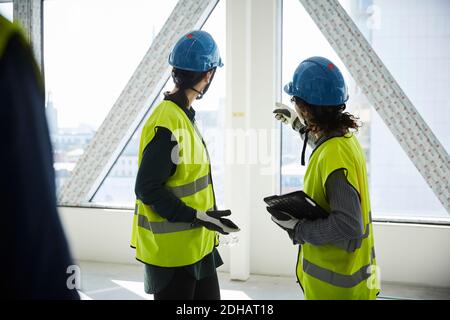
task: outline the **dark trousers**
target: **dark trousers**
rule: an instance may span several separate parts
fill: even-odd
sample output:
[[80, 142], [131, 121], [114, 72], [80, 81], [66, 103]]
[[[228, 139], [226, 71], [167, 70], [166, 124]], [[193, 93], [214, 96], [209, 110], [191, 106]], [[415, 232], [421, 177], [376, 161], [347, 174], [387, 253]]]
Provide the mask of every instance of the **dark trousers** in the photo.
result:
[[220, 292], [217, 273], [205, 279], [197, 280], [187, 272], [181, 268], [180, 268], [175, 271], [174, 275], [168, 286], [158, 293], [154, 293], [154, 300], [220, 300]]

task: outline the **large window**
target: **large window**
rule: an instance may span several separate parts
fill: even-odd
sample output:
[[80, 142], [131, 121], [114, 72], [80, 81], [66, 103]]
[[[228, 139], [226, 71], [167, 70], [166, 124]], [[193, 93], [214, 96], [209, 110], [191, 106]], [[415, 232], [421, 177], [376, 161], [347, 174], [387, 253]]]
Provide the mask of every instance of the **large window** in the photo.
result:
[[[283, 85], [291, 81], [293, 73], [300, 62], [312, 56], [324, 56], [335, 62], [343, 73], [348, 82], [351, 98], [348, 109], [358, 114], [363, 122], [370, 123], [370, 108], [367, 101], [357, 88], [342, 62], [327, 41], [303, 7], [297, 0], [283, 0], [283, 28], [282, 83]], [[302, 167], [300, 161], [302, 142], [299, 135], [290, 128], [282, 125], [282, 147], [281, 188], [283, 193], [293, 191], [303, 187], [303, 177], [306, 171], [306, 167]], [[359, 131], [359, 136], [367, 155], [369, 152], [370, 126], [366, 125]], [[290, 97], [283, 91], [283, 101], [287, 104], [293, 106], [289, 101]], [[307, 151], [312, 152], [308, 145]]]
[[[450, 93], [447, 89], [450, 85], [450, 33], [449, 35], [450, 2], [443, 0], [426, 1], [390, 0], [341, 0], [341, 3], [363, 32], [406, 93], [447, 150], [450, 142]], [[448, 214], [433, 193], [393, 136], [357, 86], [336, 54], [302, 6], [297, 0], [283, 0], [283, 83], [290, 81], [292, 74], [299, 62], [311, 56], [320, 55], [327, 57], [335, 62], [343, 72], [349, 86], [350, 100], [347, 108], [362, 119], [363, 126], [358, 135], [366, 154], [369, 175], [372, 209], [374, 218], [441, 221], [450, 221]], [[287, 128], [283, 128], [282, 153], [282, 191], [286, 192], [302, 188], [305, 169], [300, 166], [301, 142], [297, 134]], [[284, 95], [283, 100], [288, 103], [288, 97]]]
[[[222, 58], [225, 62], [225, 67], [218, 69], [211, 86], [209, 90], [202, 100], [196, 101], [193, 106], [196, 111], [196, 122], [206, 142], [211, 158], [213, 178], [217, 202], [220, 207], [223, 203], [223, 181], [224, 173], [223, 146], [223, 132], [225, 116], [225, 70], [226, 66], [225, 47], [225, 8], [226, 2], [223, 0], [218, 4], [202, 29], [211, 33], [218, 44]], [[139, 141], [142, 128], [144, 121], [134, 135], [110, 171], [106, 178], [97, 191], [93, 199], [93, 203], [109, 206], [130, 207], [134, 206], [135, 197], [134, 192], [134, 186], [138, 168], [137, 162]], [[163, 92], [172, 90], [174, 85], [170, 78], [165, 87], [160, 94], [160, 100], [163, 96]]]
[[44, 57], [47, 97], [46, 111], [54, 150], [54, 158], [58, 189], [69, 177], [76, 163], [106, 116], [162, 26], [176, 4], [176, 0], [157, 1], [137, 0], [118, 1], [104, 0], [73, 0], [57, 1], [45, 0], [44, 5]]

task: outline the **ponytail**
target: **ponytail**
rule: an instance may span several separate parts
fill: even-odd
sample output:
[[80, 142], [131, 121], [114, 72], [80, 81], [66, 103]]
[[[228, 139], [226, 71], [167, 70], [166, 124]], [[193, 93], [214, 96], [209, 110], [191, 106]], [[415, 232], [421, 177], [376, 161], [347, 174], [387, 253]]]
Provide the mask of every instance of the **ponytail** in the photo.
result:
[[172, 101], [179, 106], [183, 108], [189, 108], [189, 101], [186, 94], [185, 90], [191, 89], [203, 79], [207, 72], [197, 72], [184, 70], [173, 68], [172, 73], [172, 78], [178, 90], [172, 94], [168, 92], [164, 93], [164, 100]]

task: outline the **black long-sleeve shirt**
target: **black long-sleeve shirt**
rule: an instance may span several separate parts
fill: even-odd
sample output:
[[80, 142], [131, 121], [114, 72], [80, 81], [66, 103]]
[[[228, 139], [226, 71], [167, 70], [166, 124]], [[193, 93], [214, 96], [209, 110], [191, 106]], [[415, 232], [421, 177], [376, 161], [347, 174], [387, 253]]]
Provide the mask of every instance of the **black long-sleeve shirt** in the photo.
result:
[[169, 190], [164, 186], [168, 179], [175, 173], [176, 167], [171, 158], [172, 150], [177, 147], [177, 142], [172, 139], [172, 133], [166, 128], [160, 127], [149, 144], [145, 147], [136, 179], [135, 192], [137, 197], [145, 204], [151, 206], [154, 211], [171, 222], [193, 222], [196, 212], [196, 210], [188, 206], [178, 198]]
[[326, 181], [326, 190], [331, 210], [331, 214], [325, 219], [319, 219], [298, 224], [296, 230], [294, 238], [299, 242], [305, 241], [314, 245], [336, 244], [349, 247], [351, 245], [344, 242], [360, 239], [364, 233], [364, 228], [359, 197], [357, 191], [350, 185], [345, 176], [344, 169], [333, 172]]

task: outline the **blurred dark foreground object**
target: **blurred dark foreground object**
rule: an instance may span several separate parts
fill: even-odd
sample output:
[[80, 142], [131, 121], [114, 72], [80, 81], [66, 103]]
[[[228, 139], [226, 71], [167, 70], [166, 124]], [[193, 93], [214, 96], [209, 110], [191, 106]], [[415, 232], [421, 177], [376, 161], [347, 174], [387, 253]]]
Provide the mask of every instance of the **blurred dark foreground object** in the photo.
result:
[[72, 263], [65, 235], [57, 212], [52, 151], [45, 114], [45, 95], [43, 81], [28, 44], [18, 27], [8, 21], [0, 15], [0, 127], [2, 138], [0, 153], [0, 210], [1, 218], [0, 249], [1, 255], [0, 272], [1, 276], [0, 285], [2, 296], [9, 299], [80, 299], [71, 277], [74, 277]]

